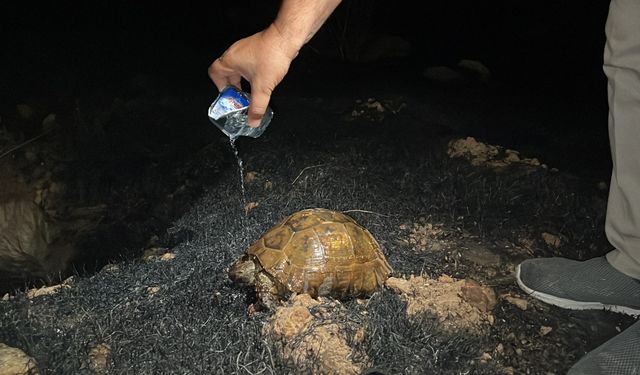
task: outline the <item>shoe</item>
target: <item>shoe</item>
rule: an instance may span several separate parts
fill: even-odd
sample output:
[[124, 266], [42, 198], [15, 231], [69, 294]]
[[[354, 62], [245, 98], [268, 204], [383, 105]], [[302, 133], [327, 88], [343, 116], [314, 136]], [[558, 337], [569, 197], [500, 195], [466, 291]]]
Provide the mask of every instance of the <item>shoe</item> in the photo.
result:
[[640, 322], [636, 322], [621, 333], [590, 352], [577, 362], [569, 371], [566, 375], [623, 375], [640, 374]]
[[533, 297], [549, 304], [568, 309], [583, 310], [602, 309], [634, 316], [640, 315], [640, 281], [630, 277], [618, 271], [608, 263], [605, 257], [599, 257], [584, 261], [577, 261], [564, 258], [540, 258], [527, 260], [518, 265], [516, 272], [517, 282], [521, 289]]

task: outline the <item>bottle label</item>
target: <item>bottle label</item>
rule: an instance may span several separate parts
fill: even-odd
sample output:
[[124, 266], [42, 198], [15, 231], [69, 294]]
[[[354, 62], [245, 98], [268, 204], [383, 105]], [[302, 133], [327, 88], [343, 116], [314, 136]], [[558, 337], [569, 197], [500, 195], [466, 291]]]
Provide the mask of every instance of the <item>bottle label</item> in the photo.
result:
[[244, 93], [234, 87], [230, 86], [223, 89], [214, 103], [209, 109], [208, 116], [215, 120], [218, 120], [223, 117], [233, 113], [245, 110], [249, 105], [249, 100]]

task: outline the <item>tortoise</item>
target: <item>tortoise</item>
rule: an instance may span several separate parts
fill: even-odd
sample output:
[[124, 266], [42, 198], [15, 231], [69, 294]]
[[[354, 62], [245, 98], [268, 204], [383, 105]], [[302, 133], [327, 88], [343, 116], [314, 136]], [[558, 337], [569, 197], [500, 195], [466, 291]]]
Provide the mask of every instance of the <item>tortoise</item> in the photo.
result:
[[379, 244], [370, 232], [350, 217], [340, 212], [323, 208], [309, 208], [294, 213], [286, 217], [269, 229], [256, 241], [230, 266], [228, 274], [231, 281], [254, 286], [259, 302], [264, 307], [270, 309], [292, 295], [306, 293], [312, 297], [327, 296], [337, 298], [369, 296], [383, 285], [393, 271], [386, 259]]

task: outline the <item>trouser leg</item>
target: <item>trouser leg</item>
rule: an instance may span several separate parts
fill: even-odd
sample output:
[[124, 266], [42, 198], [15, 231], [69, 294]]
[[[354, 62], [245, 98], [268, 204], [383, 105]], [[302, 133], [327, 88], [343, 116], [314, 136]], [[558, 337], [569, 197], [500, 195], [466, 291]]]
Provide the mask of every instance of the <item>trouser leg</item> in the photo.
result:
[[612, 266], [629, 276], [640, 279], [640, 0], [611, 0], [605, 31], [607, 36], [604, 57], [604, 71], [608, 79], [609, 133], [613, 165], [606, 219], [605, 229], [608, 240], [616, 249], [607, 254], [607, 259]]

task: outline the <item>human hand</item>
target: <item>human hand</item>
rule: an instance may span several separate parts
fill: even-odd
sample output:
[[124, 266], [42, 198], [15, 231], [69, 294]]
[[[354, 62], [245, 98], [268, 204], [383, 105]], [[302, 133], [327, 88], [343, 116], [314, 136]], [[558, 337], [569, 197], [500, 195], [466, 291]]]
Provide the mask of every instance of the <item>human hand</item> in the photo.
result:
[[241, 88], [241, 79], [243, 78], [249, 82], [251, 87], [251, 99], [248, 111], [248, 124], [252, 127], [258, 127], [269, 103], [273, 91], [286, 75], [292, 61], [296, 57], [301, 46], [283, 36], [275, 26], [271, 25], [265, 30], [238, 41], [233, 44], [217, 59], [209, 67], [208, 74], [219, 90], [229, 85]]

